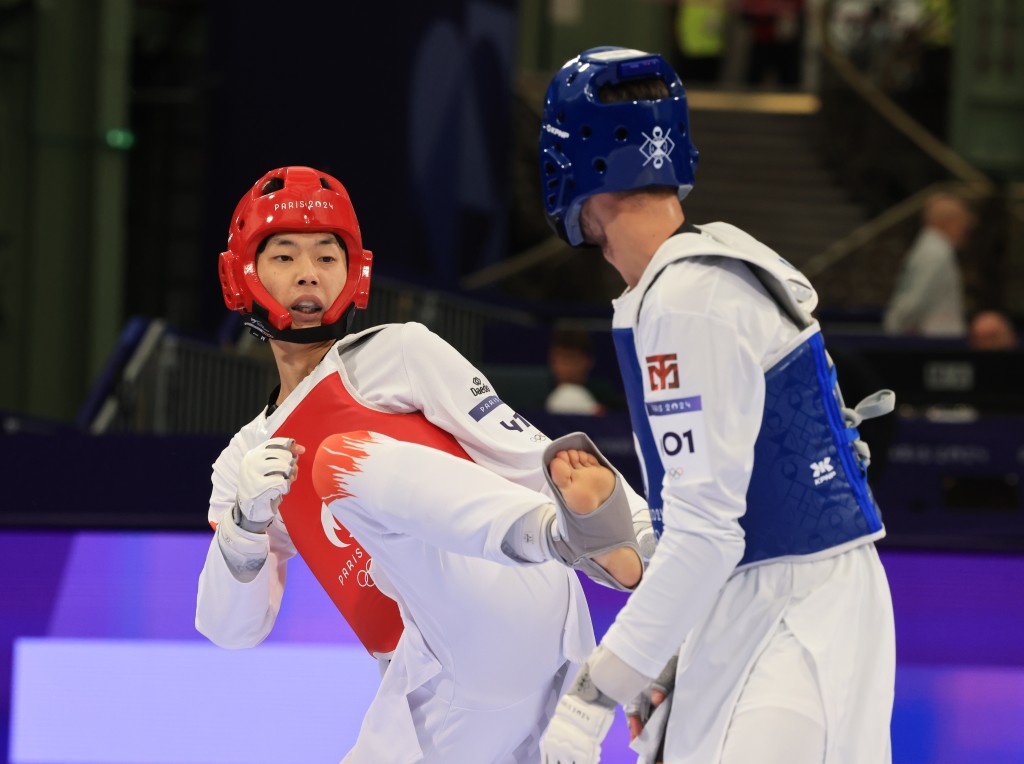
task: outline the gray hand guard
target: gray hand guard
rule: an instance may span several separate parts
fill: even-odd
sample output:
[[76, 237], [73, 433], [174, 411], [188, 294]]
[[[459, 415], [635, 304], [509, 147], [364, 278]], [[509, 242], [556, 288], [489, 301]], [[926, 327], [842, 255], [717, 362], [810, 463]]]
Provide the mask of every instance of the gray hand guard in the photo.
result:
[[[620, 547], [628, 547], [639, 553], [631, 511], [621, 477], [585, 433], [578, 432], [565, 435], [552, 441], [545, 450], [543, 456], [543, 472], [555, 498], [557, 527], [549, 530], [552, 549], [564, 563], [582, 571], [592, 578], [620, 590], [627, 590], [591, 558]], [[577, 514], [566, 505], [561, 493], [552, 480], [549, 465], [556, 453], [571, 449], [592, 453], [602, 465], [615, 473], [615, 488], [607, 500], [590, 514]]]

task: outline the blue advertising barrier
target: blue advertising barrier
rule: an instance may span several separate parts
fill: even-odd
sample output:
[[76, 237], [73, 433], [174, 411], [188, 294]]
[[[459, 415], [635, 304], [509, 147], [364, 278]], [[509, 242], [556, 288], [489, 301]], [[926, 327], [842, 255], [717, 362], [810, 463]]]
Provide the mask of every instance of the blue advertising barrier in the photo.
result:
[[[75, 429], [34, 422], [17, 426], [18, 419], [9, 416], [0, 439], [0, 455], [12, 477], [0, 525], [8, 527], [47, 527], [189, 529], [206, 528], [206, 506], [209, 495], [211, 466], [230, 436], [87, 435]], [[1024, 512], [1020, 492], [1024, 469], [1024, 417], [980, 417], [972, 421], [944, 422], [893, 416], [886, 442], [873, 442], [865, 424], [861, 429], [877, 456], [870, 470], [870, 482], [882, 510], [890, 545], [974, 549], [1024, 549]], [[644, 492], [640, 469], [634, 453], [628, 414], [613, 411], [603, 416], [567, 416], [524, 410], [521, 415], [550, 437], [576, 431], [586, 431], [638, 492]]]

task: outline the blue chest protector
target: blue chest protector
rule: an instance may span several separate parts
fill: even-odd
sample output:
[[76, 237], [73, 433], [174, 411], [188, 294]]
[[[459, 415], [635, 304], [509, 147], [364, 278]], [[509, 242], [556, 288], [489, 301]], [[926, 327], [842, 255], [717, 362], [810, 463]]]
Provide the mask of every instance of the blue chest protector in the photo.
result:
[[[812, 555], [882, 531], [883, 525], [860, 461], [851, 443], [859, 438], [856, 427], [847, 427], [837, 399], [835, 373], [827, 358], [820, 332], [816, 332], [766, 372], [765, 410], [754, 448], [754, 464], [746, 496], [747, 510], [739, 522], [745, 532], [746, 548], [739, 567], [782, 557]], [[646, 411], [643, 383], [632, 328], [613, 329], [613, 337], [626, 391], [633, 428], [639, 445], [652, 519], [658, 537], [663, 529], [661, 488], [664, 471]]]

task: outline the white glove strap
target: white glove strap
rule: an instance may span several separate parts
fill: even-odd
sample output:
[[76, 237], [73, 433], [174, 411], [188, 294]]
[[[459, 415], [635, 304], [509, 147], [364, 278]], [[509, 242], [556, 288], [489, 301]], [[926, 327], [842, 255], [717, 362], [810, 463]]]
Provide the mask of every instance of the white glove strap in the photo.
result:
[[231, 510], [231, 517], [235, 525], [247, 532], [257, 534], [265, 534], [267, 528], [271, 523], [273, 518], [267, 520], [263, 522], [254, 521], [245, 516], [242, 512], [237, 499]]
[[235, 578], [240, 582], [247, 583], [253, 580], [260, 572], [269, 554], [269, 538], [266, 533], [253, 533], [244, 530], [225, 518], [218, 525], [216, 536], [218, 544], [225, 562]]

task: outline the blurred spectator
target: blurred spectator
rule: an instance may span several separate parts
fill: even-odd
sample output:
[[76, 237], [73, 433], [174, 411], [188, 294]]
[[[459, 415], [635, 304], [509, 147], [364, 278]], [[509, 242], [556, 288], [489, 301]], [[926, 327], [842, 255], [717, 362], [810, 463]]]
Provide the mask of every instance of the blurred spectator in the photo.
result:
[[852, 62], [885, 92], [894, 95], [910, 90], [914, 86], [919, 66], [919, 45], [912, 27], [908, 28], [905, 21], [900, 20], [892, 2], [877, 2], [872, 4], [865, 18], [856, 27], [848, 43], [848, 54]]
[[549, 349], [549, 365], [553, 380], [553, 388], [545, 402], [545, 408], [549, 413], [566, 414], [603, 414], [605, 409], [587, 385], [594, 363], [592, 339], [585, 330], [557, 329], [552, 334]]
[[591, 334], [583, 329], [557, 328], [552, 332], [549, 344], [549, 368], [552, 384], [545, 402], [545, 408], [549, 413], [601, 415], [609, 411], [625, 411], [626, 403], [622, 387], [601, 375], [593, 373], [597, 358]]
[[926, 200], [922, 215], [922, 227], [906, 256], [893, 293], [883, 319], [884, 330], [890, 334], [917, 335], [936, 337], [964, 337], [967, 332], [961, 269], [955, 251], [961, 247], [974, 224], [974, 216], [964, 199], [947, 193], [935, 193]]
[[849, 26], [852, 31], [848, 32], [849, 39], [843, 41], [842, 49], [844, 49], [853, 64], [866, 74], [875, 77], [895, 32], [887, 13], [887, 4], [879, 2], [872, 4], [866, 16], [860, 24]]
[[1018, 336], [1013, 324], [1005, 314], [998, 310], [986, 309], [975, 314], [970, 323], [968, 333], [968, 343], [970, 348], [976, 350], [1009, 350], [1018, 348]]
[[882, 0], [866, 3], [856, 1], [833, 3], [829, 34], [834, 45], [848, 55], [854, 64], [911, 116], [942, 141], [946, 139], [951, 76], [951, 51], [954, 19], [950, 0]]
[[740, 8], [743, 20], [750, 29], [750, 42], [746, 78], [748, 86], [771, 82], [773, 75], [778, 85], [794, 87], [800, 84], [802, 51], [804, 28], [804, 0], [741, 0]]
[[718, 84], [726, 47], [729, 0], [678, 0], [676, 8], [675, 31], [678, 70], [688, 83]]

